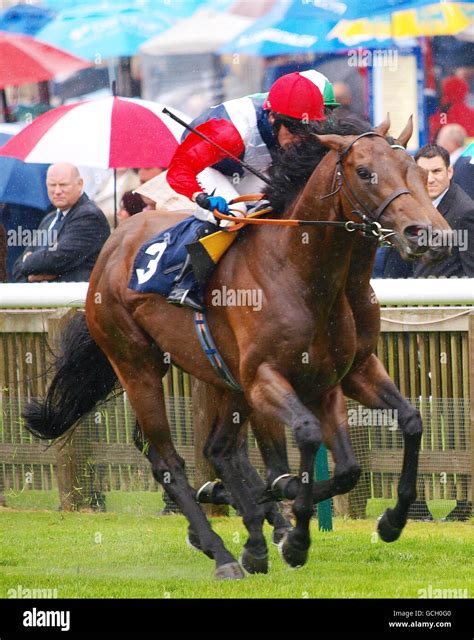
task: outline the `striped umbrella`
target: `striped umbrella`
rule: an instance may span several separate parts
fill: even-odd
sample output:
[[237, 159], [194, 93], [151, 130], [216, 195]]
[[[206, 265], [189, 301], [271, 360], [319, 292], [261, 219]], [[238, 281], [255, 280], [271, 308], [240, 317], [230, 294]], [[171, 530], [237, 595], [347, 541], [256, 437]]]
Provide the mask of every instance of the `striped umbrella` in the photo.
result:
[[466, 2], [445, 2], [441, 1], [436, 2], [432, 1], [429, 5], [402, 10], [398, 10], [394, 7], [391, 12], [382, 12], [375, 15], [354, 20], [341, 20], [329, 34], [328, 39], [337, 39], [351, 46], [375, 38], [403, 38], [425, 36], [454, 35], [466, 30], [474, 24], [474, 4]]
[[[27, 162], [48, 163], [63, 161], [75, 164], [100, 168], [114, 168], [167, 167], [179, 143], [183, 128], [161, 112], [164, 105], [144, 100], [118, 97], [107, 97], [102, 99], [61, 106], [40, 116], [5, 144], [0, 150], [0, 155], [14, 157]], [[186, 121], [186, 116], [178, 114]]]

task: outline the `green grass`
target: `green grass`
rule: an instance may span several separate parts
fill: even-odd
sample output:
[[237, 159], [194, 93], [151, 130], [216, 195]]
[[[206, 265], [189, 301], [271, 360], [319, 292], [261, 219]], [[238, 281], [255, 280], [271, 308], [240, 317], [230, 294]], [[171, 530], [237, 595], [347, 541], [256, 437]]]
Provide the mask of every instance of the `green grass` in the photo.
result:
[[[106, 493], [106, 504], [108, 512], [119, 513], [127, 513], [137, 515], [157, 515], [163, 507], [162, 491], [111, 491]], [[59, 504], [58, 492], [54, 490], [48, 491], [32, 490], [16, 491], [10, 490], [5, 493], [6, 506], [18, 510], [46, 510], [57, 511]], [[429, 508], [434, 518], [439, 520], [448, 514], [456, 505], [456, 500], [438, 500], [427, 501]], [[386, 508], [393, 506], [395, 500], [389, 499], [369, 499], [367, 507], [367, 518], [376, 518], [381, 515]]]
[[[186, 522], [182, 516], [161, 517], [126, 513], [63, 513], [52, 511], [15, 511], [8, 507], [0, 510], [0, 597], [6, 598], [12, 588], [56, 589], [59, 598], [151, 598], [200, 598], [223, 597], [252, 598], [321, 598], [325, 597], [358, 598], [417, 598], [419, 589], [431, 588], [473, 590], [471, 556], [473, 536], [472, 523], [429, 523], [409, 522], [400, 540], [388, 545], [376, 539], [374, 519], [354, 521], [336, 517], [332, 533], [317, 532], [316, 522], [312, 526], [312, 545], [307, 566], [293, 571], [285, 565], [274, 547], [270, 548], [271, 568], [268, 576], [251, 576], [239, 582], [218, 582], [213, 579], [214, 563], [185, 545]], [[214, 518], [213, 525], [230, 550], [239, 557], [246, 534], [240, 518]], [[152, 510], [157, 513], [156, 493]], [[266, 533], [269, 540], [270, 530], [267, 526]]]

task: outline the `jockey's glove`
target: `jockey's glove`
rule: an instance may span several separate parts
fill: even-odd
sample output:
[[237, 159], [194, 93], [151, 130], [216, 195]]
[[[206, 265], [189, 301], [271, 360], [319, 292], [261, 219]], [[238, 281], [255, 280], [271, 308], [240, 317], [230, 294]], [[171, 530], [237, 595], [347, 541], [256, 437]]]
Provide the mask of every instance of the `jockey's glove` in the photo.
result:
[[205, 193], [201, 193], [196, 196], [195, 200], [198, 205], [204, 209], [211, 211], [213, 211], [216, 209], [221, 213], [228, 215], [230, 214], [229, 207], [227, 202], [224, 197], [218, 196], [209, 196]]

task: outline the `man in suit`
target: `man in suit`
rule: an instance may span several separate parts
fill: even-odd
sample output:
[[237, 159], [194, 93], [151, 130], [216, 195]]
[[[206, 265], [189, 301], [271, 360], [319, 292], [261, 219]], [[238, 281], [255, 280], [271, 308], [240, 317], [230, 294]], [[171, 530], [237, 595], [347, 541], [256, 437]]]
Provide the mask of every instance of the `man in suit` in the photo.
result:
[[466, 138], [466, 130], [460, 125], [454, 123], [443, 126], [438, 133], [436, 139], [436, 143], [446, 149], [450, 155], [450, 163], [453, 169], [453, 176], [452, 180], [462, 188], [470, 197], [474, 199], [474, 162], [472, 156], [462, 156], [465, 150]]
[[474, 158], [470, 156], [461, 156], [456, 162], [453, 168], [453, 181], [457, 184], [474, 200]]
[[35, 241], [31, 243], [15, 263], [13, 270], [14, 280], [18, 282], [60, 281], [88, 281], [90, 274], [101, 249], [110, 234], [109, 226], [103, 213], [83, 192], [83, 181], [76, 166], [67, 163], [56, 163], [49, 167], [47, 175], [47, 185], [49, 197], [56, 210], [44, 218], [34, 236]]
[[[421, 260], [415, 263], [414, 272], [415, 277], [474, 277], [474, 202], [458, 185], [451, 181], [453, 174], [448, 152], [444, 147], [437, 145], [426, 145], [419, 150], [415, 156], [416, 163], [427, 171], [427, 189], [433, 204], [445, 218], [454, 232], [451, 256], [435, 264], [425, 266]], [[472, 504], [468, 497], [468, 485], [466, 476], [459, 475], [457, 480], [458, 490], [458, 498], [455, 508], [446, 516], [445, 520], [467, 520], [472, 513]], [[409, 517], [417, 519], [432, 519], [422, 491], [420, 498], [410, 506]], [[448, 423], [447, 430], [448, 441], [450, 438], [450, 427]]]
[[[422, 259], [415, 263], [414, 272], [414, 277], [474, 277], [474, 201], [455, 183], [451, 181], [453, 174], [453, 169], [450, 165], [448, 152], [442, 146], [429, 144], [421, 148], [415, 156], [415, 162], [428, 172], [427, 185], [428, 193], [434, 205], [444, 217], [454, 232], [453, 238], [449, 240], [452, 247], [452, 255], [437, 263], [425, 265]], [[438, 241], [443, 242], [442, 237]]]

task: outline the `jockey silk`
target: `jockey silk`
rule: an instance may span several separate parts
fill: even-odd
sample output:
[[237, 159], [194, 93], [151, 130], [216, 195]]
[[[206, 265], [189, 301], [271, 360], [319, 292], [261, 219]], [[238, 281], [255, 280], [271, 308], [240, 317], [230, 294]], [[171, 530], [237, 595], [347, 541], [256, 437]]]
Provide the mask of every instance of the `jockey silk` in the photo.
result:
[[[273, 154], [277, 145], [275, 137], [263, 107], [267, 94], [254, 94], [245, 97], [225, 102], [211, 108], [194, 120], [191, 124], [232, 154], [245, 161], [259, 171], [265, 172], [271, 163]], [[202, 190], [197, 177], [206, 167], [210, 167], [229, 177], [238, 192], [240, 179], [252, 176], [248, 171], [211, 144], [192, 132], [186, 131], [183, 135], [183, 142], [174, 155], [167, 174], [168, 183], [176, 191], [191, 198], [193, 194]]]

